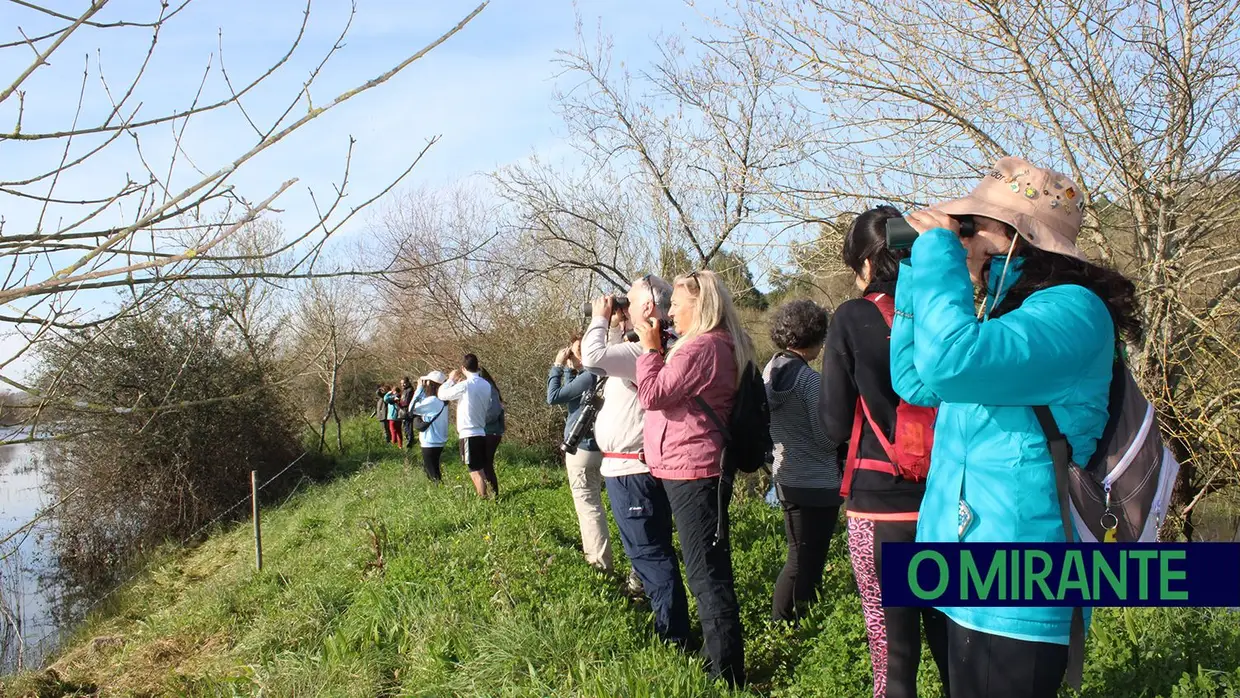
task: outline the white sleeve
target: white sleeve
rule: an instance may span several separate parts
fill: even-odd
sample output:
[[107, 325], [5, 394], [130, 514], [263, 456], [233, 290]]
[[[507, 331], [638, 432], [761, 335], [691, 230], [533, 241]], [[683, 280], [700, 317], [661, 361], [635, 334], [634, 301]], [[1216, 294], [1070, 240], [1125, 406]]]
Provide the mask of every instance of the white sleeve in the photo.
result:
[[466, 382], [456, 383], [450, 380], [441, 386], [438, 392], [439, 399], [446, 401], [454, 401], [458, 400], [465, 395], [466, 389]]
[[610, 330], [608, 322], [605, 318], [597, 317], [592, 320], [582, 340], [582, 366], [601, 376], [613, 376], [632, 381], [637, 379], [637, 359], [641, 352], [639, 343], [619, 341], [622, 336], [618, 330]]

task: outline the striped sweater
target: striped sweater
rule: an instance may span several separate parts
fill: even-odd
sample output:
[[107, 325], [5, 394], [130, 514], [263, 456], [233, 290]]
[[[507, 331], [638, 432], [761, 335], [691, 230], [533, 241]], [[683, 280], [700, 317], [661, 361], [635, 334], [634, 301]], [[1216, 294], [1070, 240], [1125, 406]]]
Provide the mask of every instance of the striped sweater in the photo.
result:
[[779, 353], [769, 362], [763, 372], [771, 414], [770, 432], [774, 444], [772, 473], [781, 499], [801, 504], [826, 506], [838, 504], [841, 475], [837, 460], [837, 445], [828, 439], [817, 416], [821, 376], [800, 357], [787, 353]]

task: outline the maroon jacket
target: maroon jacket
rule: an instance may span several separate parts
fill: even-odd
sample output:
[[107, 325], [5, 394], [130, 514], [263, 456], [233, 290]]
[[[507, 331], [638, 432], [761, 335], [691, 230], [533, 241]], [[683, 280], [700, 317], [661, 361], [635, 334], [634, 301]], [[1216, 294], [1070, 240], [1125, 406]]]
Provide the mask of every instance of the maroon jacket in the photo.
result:
[[668, 364], [660, 354], [648, 352], [641, 355], [637, 360], [638, 398], [646, 413], [644, 427], [644, 448], [646, 461], [652, 475], [663, 479], [692, 480], [719, 476], [722, 447], [722, 434], [694, 398], [700, 395], [724, 424], [728, 422], [737, 385], [737, 374], [731, 336], [721, 328], [692, 339], [678, 349]]

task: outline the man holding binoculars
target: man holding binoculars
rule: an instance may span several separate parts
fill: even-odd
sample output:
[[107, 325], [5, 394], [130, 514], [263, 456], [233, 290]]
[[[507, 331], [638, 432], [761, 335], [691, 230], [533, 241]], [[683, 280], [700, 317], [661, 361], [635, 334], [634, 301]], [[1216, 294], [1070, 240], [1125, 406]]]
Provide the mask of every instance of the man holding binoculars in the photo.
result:
[[665, 329], [664, 342], [670, 341], [667, 318], [673, 288], [657, 276], [647, 275], [633, 283], [626, 296], [602, 296], [591, 305], [592, 318], [582, 340], [581, 360], [584, 368], [606, 379], [594, 429], [595, 441], [603, 456], [601, 470], [625, 551], [654, 611], [656, 630], [662, 639], [684, 647], [689, 639], [688, 602], [673, 544], [673, 525], [670, 505], [661, 483], [651, 475], [642, 455], [645, 415], [637, 396], [637, 360], [643, 351], [631, 330], [638, 323], [659, 324]]

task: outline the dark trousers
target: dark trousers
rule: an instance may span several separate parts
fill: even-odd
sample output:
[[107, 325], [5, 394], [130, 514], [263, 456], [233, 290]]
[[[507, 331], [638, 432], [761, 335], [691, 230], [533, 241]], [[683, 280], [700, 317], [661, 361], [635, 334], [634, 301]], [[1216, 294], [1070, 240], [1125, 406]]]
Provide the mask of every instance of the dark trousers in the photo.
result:
[[495, 465], [498, 448], [502, 439], [502, 435], [487, 435], [485, 438], [488, 451], [486, 465], [483, 469], [483, 474], [490, 485], [494, 493], [498, 493], [499, 487]]
[[872, 519], [849, 517], [848, 522], [849, 549], [865, 618], [874, 677], [874, 698], [917, 698], [916, 678], [921, 659], [921, 639], [923, 627], [928, 645], [945, 688], [950, 686], [948, 664], [947, 619], [943, 613], [933, 608], [903, 607], [883, 607], [881, 597], [882, 543], [887, 542], [915, 542], [916, 521], [876, 521]]
[[413, 419], [404, 419], [403, 424], [404, 436], [406, 448], [412, 449], [417, 441], [417, 433], [413, 426]]
[[389, 420], [383, 419], [378, 421], [382, 428], [384, 435], [385, 439], [388, 443], [392, 443], [392, 437]]
[[776, 582], [771, 614], [775, 621], [795, 621], [803, 614], [808, 604], [815, 600], [822, 578], [829, 545], [837, 524], [839, 506], [823, 507], [805, 506], [789, 502], [782, 502], [788, 551], [786, 562]]
[[662, 483], [647, 473], [605, 478], [607, 492], [625, 551], [652, 607], [656, 632], [665, 640], [683, 647], [688, 644], [690, 625], [687, 599], [674, 547], [671, 509]]
[[1067, 645], [1019, 640], [968, 629], [948, 620], [948, 652], [950, 660], [950, 698], [986, 698], [992, 696], [1007, 698], [1055, 698], [1066, 671], [1069, 653]]
[[738, 686], [745, 682], [743, 637], [728, 538], [716, 542], [721, 506], [726, 508], [729, 497], [725, 495], [720, 502], [720, 478], [705, 478], [693, 480], [662, 480], [671, 508], [684, 559], [686, 579], [690, 590], [696, 599], [711, 674]]
[[437, 447], [421, 447], [422, 465], [424, 472], [429, 479], [434, 482], [440, 482], [442, 478], [441, 467], [441, 460], [444, 447], [441, 446]]

